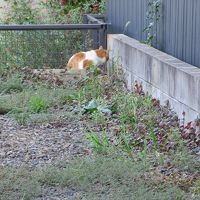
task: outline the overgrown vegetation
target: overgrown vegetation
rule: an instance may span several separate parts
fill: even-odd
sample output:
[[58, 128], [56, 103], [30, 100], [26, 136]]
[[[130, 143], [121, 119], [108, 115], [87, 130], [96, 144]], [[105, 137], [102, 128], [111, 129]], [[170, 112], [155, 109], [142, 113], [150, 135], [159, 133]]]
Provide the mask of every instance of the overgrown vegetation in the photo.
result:
[[18, 24], [32, 24], [55, 23], [83, 23], [83, 14], [90, 13], [105, 13], [105, 0], [84, 0], [78, 1], [74, 0], [70, 0], [62, 6], [58, 0], [49, 0], [45, 2], [41, 1], [37, 2], [38, 1], [20, 0], [7, 0], [8, 5], [9, 9], [6, 18], [0, 20], [4, 23], [13, 24], [11, 23]]
[[159, 21], [161, 17], [161, 1], [159, 0], [147, 0], [147, 9], [146, 18], [148, 22], [148, 24], [146, 28], [142, 31], [146, 34], [146, 40], [143, 42], [146, 44], [151, 45], [149, 46], [155, 45], [153, 46], [157, 45], [157, 30]]
[[[86, 75], [60, 75], [45, 71], [34, 72], [27, 63], [24, 63], [26, 56], [30, 62], [33, 55], [31, 50], [36, 48], [38, 55], [45, 55], [42, 58], [38, 56], [38, 64], [34, 63], [40, 68], [47, 58], [60, 67], [61, 61], [55, 60], [53, 55], [49, 54], [49, 50], [53, 47], [58, 51], [63, 51], [63, 45], [79, 48], [81, 34], [68, 33], [62, 32], [41, 33], [33, 40], [29, 40], [35, 33], [28, 34], [19, 32], [19, 41], [25, 43], [25, 48], [21, 49], [17, 44], [13, 51], [13, 43], [7, 44], [2, 42], [1, 51], [11, 52], [4, 62], [6, 66], [0, 65], [0, 113], [16, 120], [19, 125], [30, 126], [52, 122], [61, 124], [65, 122], [67, 117], [73, 122], [73, 118], [80, 121], [84, 124], [82, 130], [88, 145], [93, 152], [83, 158], [74, 158], [73, 160], [54, 163], [41, 168], [29, 169], [14, 169], [10, 167], [0, 167], [0, 200], [19, 199], [32, 199], [46, 196], [45, 190], [49, 188], [58, 188], [66, 193], [71, 192], [78, 195], [79, 199], [156, 199], [200, 199], [200, 187], [199, 162], [191, 151], [191, 147], [199, 146], [196, 130], [189, 124], [179, 124], [179, 120], [175, 113], [166, 106], [161, 106], [159, 101], [146, 94], [145, 96], [141, 83], [135, 82], [134, 92], [127, 91], [126, 84], [123, 79], [123, 75], [119, 69], [114, 69], [111, 76], [100, 73], [94, 65]], [[40, 6], [46, 10], [44, 19], [37, 7], [33, 9], [27, 0], [10, 1], [12, 14], [7, 18], [7, 23], [53, 23], [63, 23], [67, 22], [76, 23], [82, 20], [80, 13], [88, 12], [100, 12], [104, 7], [104, 0], [100, 3], [96, 0], [82, 1], [78, 3], [73, 0], [69, 1], [66, 5], [61, 7], [58, 1], [51, 0]], [[51, 40], [44, 41], [45, 48], [37, 48], [41, 38], [47, 38]], [[12, 34], [5, 36], [3, 32], [0, 37], [3, 42], [6, 37], [14, 38]], [[151, 34], [147, 42], [151, 44], [154, 38]], [[149, 33], [153, 27], [149, 27]], [[68, 36], [72, 40], [67, 40]]]
[[[36, 169], [33, 171], [21, 170], [17, 170], [6, 168], [1, 169], [1, 178], [0, 189], [1, 199], [11, 199], [15, 196], [26, 199], [30, 199], [40, 195], [44, 195], [45, 188], [52, 187], [75, 188], [78, 193], [88, 199], [170, 199], [198, 199], [199, 191], [199, 175], [198, 177], [199, 164], [190, 151], [187, 140], [184, 140], [182, 136], [182, 130], [178, 123], [178, 119], [176, 115], [166, 107], [162, 107], [158, 101], [150, 96], [144, 94], [142, 87], [139, 83], [135, 83], [135, 90], [133, 93], [126, 90], [124, 81], [119, 72], [114, 71], [111, 77], [99, 73], [93, 68], [89, 74], [78, 76], [80, 75], [61, 76], [48, 73], [44, 76], [42, 72], [33, 76], [31, 69], [28, 74], [27, 71], [19, 70], [15, 76], [8, 74], [1, 79], [1, 85], [0, 110], [4, 109], [8, 116], [13, 117], [21, 124], [25, 125], [29, 125], [52, 121], [61, 123], [65, 121], [65, 117], [75, 118], [84, 122], [86, 128], [83, 128], [83, 133], [88, 141], [88, 145], [92, 148], [93, 154], [85, 158], [79, 158], [66, 163], [61, 163], [41, 169]], [[20, 89], [16, 89], [15, 85], [12, 85], [13, 78], [18, 84]]]
[[[0, 74], [5, 73], [5, 69], [14, 68], [12, 67], [31, 68], [64, 68], [68, 59], [76, 52], [95, 48], [93, 47], [99, 42], [90, 36], [95, 32], [91, 30], [85, 31], [71, 30], [65, 31], [61, 30], [33, 31], [22, 31], [0, 31], [0, 53], [1, 57], [0, 70]], [[78, 3], [74, 1], [69, 1], [64, 7], [59, 4], [59, 1], [55, 0], [51, 0], [46, 2], [34, 2], [27, 0], [8, 0], [8, 10], [7, 15], [4, 19], [0, 19], [1, 23], [12, 24], [51, 24], [60, 23], [79, 24], [83, 23], [83, 14], [88, 13], [97, 13], [103, 12], [104, 1], [92, 0], [82, 1]], [[95, 11], [92, 5], [97, 5], [99, 8]]]

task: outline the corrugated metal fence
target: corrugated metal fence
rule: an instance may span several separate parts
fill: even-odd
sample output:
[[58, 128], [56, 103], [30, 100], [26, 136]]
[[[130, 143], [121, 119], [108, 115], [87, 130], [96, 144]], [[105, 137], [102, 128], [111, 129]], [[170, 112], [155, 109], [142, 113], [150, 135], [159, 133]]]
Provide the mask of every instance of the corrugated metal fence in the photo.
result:
[[[160, 18], [158, 23], [154, 27], [154, 31], [157, 35], [156, 40], [154, 44], [157, 48], [182, 60], [195, 66], [200, 67], [200, 0], [161, 0], [160, 13]], [[147, 3], [154, 0], [107, 0], [107, 14], [108, 22], [111, 23], [109, 31], [113, 33], [123, 33], [136, 39], [142, 41], [146, 40], [146, 34], [142, 31], [148, 26], [149, 22], [146, 17], [149, 8]], [[126, 30], [125, 26], [129, 20], [131, 22]]]

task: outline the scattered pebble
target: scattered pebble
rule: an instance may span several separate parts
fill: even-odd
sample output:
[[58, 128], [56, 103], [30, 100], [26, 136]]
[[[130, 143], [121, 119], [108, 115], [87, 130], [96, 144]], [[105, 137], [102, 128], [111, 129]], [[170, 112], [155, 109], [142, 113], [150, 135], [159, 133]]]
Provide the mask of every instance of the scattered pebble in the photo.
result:
[[0, 150], [1, 148], [0, 157], [0, 166], [9, 166], [20, 167], [24, 165], [32, 167], [40, 166], [55, 161], [66, 159], [68, 159], [77, 155], [81, 156], [82, 155], [89, 154], [85, 144], [84, 135], [80, 129], [81, 123], [76, 123], [66, 122], [60, 126], [56, 127], [56, 123], [52, 124], [38, 125], [25, 127], [17, 125], [17, 123], [12, 119], [5, 116], [0, 116]]

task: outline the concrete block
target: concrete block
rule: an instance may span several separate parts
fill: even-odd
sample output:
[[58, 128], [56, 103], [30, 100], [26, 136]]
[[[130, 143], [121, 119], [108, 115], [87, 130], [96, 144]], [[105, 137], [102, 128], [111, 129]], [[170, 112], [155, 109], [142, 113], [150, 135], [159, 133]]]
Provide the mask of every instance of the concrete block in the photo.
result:
[[145, 91], [157, 98], [163, 103], [168, 99], [172, 107], [178, 114], [181, 119], [183, 111], [186, 112], [186, 117], [188, 121], [193, 120], [200, 114], [200, 70], [196, 67], [186, 63], [172, 56], [162, 52], [156, 49], [143, 44], [138, 41], [121, 34], [117, 35], [108, 35], [108, 47], [110, 51], [110, 57], [114, 58], [118, 57], [118, 65], [121, 65], [124, 70], [125, 78], [127, 81], [127, 85], [130, 90], [134, 84], [135, 80], [142, 82]]

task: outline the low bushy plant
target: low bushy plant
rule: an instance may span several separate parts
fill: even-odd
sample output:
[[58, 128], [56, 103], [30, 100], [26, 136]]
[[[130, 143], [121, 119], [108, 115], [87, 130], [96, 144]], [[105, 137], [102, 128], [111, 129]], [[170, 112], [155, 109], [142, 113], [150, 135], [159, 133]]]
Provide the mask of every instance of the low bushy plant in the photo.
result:
[[7, 15], [6, 19], [4, 19], [4, 23], [11, 24], [34, 24], [39, 23], [39, 17], [38, 19], [39, 14], [38, 13], [39, 11], [33, 8], [31, 5], [29, 0], [7, 0], [8, 4], [9, 2], [10, 9]]
[[49, 106], [48, 101], [47, 101], [44, 99], [38, 96], [32, 96], [30, 100], [30, 110], [33, 112], [38, 113], [44, 111], [46, 111], [47, 110]]

